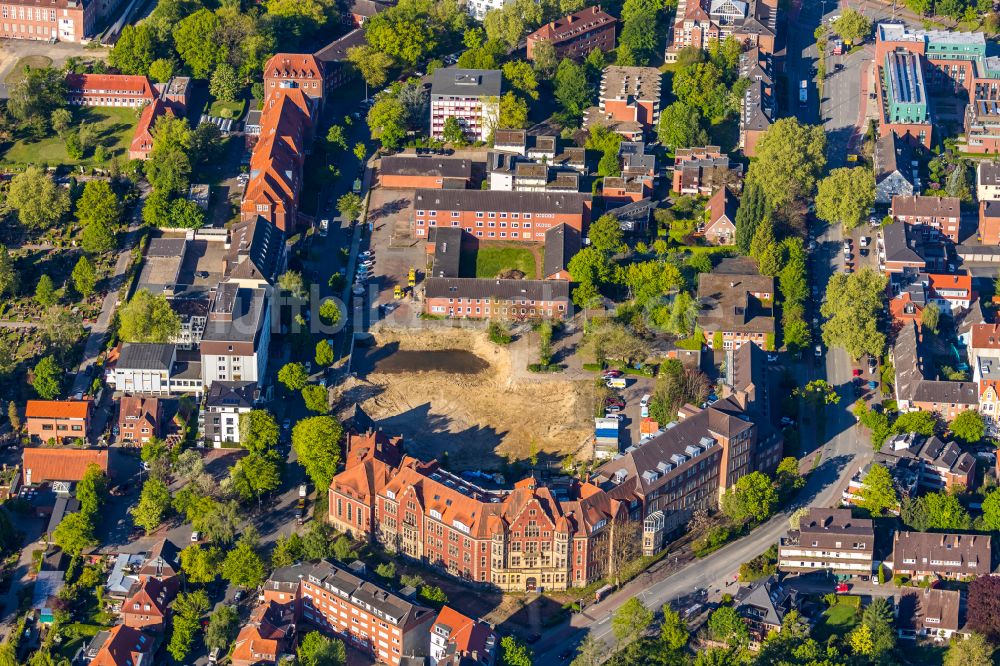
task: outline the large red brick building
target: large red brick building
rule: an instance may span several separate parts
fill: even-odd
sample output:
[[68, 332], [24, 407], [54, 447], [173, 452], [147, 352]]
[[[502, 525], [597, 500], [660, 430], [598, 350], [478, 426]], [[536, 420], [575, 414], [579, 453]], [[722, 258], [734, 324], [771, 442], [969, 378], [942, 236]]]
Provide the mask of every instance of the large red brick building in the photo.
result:
[[270, 58], [264, 66], [264, 77], [265, 97], [269, 97], [280, 88], [296, 88], [301, 90], [308, 96], [316, 101], [319, 109], [322, 109], [325, 98], [324, 71], [322, 63], [312, 54], [278, 53]]
[[693, 407], [679, 424], [602, 466], [591, 480], [574, 481], [558, 496], [534, 478], [522, 479], [511, 490], [489, 491], [445, 470], [435, 461], [425, 463], [402, 454], [402, 439], [390, 439], [380, 432], [348, 435], [346, 469], [334, 478], [329, 489], [328, 519], [336, 529], [379, 542], [384, 548], [444, 570], [449, 574], [511, 592], [581, 587], [612, 574], [624, 551], [641, 546], [637, 530], [642, 526], [642, 553], [657, 553], [697, 509], [717, 506], [721, 492], [752, 470], [772, 471], [781, 457], [781, 435], [769, 429], [762, 432], [735, 398], [726, 398], [701, 411]]
[[527, 36], [526, 47], [527, 59], [533, 62], [535, 49], [540, 42], [550, 42], [553, 46], [557, 57], [584, 58], [594, 49], [604, 52], [612, 51], [615, 46], [615, 27], [617, 19], [605, 12], [598, 6], [592, 6], [557, 20], [549, 22]]
[[101, 19], [108, 16], [120, 6], [122, 0], [11, 0], [0, 5], [0, 38], [47, 41], [54, 40], [78, 43], [82, 42], [85, 38], [93, 36], [96, 28]]
[[891, 215], [896, 221], [935, 229], [955, 243], [959, 243], [959, 232], [961, 216], [960, 201], [957, 197], [945, 197], [914, 195], [912, 196], [894, 196], [891, 205]]
[[584, 233], [589, 222], [592, 203], [590, 194], [568, 193], [417, 189], [414, 195], [413, 236], [425, 240], [429, 235], [429, 230], [438, 227], [459, 227], [476, 238], [490, 240], [511, 240], [542, 243], [545, 239], [545, 232], [562, 223]]
[[100, 107], [127, 107], [138, 108], [153, 101], [158, 96], [149, 77], [138, 75], [104, 74], [70, 74], [66, 76], [67, 90], [67, 99], [70, 104]]

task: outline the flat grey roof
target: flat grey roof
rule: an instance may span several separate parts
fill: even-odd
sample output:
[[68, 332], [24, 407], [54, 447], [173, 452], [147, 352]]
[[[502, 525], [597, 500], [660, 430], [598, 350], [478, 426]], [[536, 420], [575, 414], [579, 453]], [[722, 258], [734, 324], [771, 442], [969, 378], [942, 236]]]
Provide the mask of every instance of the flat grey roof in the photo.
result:
[[502, 88], [502, 76], [500, 70], [466, 69], [454, 68], [439, 68], [434, 72], [431, 90], [432, 96], [452, 96], [465, 97], [500, 96]]

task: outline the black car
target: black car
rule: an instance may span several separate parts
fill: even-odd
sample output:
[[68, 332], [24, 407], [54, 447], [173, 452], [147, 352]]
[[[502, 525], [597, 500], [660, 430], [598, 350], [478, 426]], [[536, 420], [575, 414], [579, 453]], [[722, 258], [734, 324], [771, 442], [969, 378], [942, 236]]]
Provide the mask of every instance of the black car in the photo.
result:
[[862, 248], [858, 251], [861, 257], [865, 257], [869, 256], [869, 249], [867, 248]]

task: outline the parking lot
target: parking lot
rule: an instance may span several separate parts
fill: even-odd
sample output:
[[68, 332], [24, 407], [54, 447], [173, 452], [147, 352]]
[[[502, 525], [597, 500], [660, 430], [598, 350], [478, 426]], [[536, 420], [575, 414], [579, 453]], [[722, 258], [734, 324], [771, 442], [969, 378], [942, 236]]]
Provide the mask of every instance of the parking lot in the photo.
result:
[[[413, 206], [413, 191], [376, 188], [371, 191], [368, 218], [372, 231], [368, 240], [370, 249], [374, 251], [376, 261], [370, 287], [373, 309], [380, 305], [380, 317], [384, 316], [392, 322], [400, 324], [415, 321], [420, 311], [419, 298], [429, 259], [423, 241], [413, 238], [410, 232]], [[407, 290], [408, 273], [411, 267], [416, 269], [418, 282], [415, 290]], [[402, 287], [406, 295], [401, 299], [394, 299], [394, 290], [396, 286]], [[383, 307], [388, 305], [391, 312], [386, 313]]]

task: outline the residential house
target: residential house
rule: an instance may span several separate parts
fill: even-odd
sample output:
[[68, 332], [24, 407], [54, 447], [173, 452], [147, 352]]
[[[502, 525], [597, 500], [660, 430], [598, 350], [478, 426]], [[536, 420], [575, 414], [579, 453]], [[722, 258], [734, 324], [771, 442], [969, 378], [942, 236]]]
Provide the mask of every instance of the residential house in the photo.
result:
[[740, 103], [740, 126], [739, 145], [746, 157], [755, 157], [757, 143], [776, 119], [776, 109], [772, 68], [772, 54], [761, 47], [751, 47], [740, 56], [740, 77], [751, 81]]
[[904, 433], [889, 438], [876, 456], [876, 462], [890, 468], [903, 459], [911, 459], [917, 463], [919, 471], [918, 488], [934, 492], [938, 491], [957, 492], [961, 489], [973, 489], [976, 481], [976, 461], [973, 455], [965, 451], [955, 442], [944, 442], [935, 436], [925, 437], [916, 433]]
[[895, 606], [895, 623], [899, 637], [905, 639], [932, 639], [938, 642], [949, 641], [954, 634], [959, 632], [961, 626], [960, 615], [962, 611], [961, 592], [957, 590], [903, 587], [899, 593]]
[[866, 580], [873, 573], [875, 538], [872, 521], [868, 519], [854, 519], [850, 509], [810, 508], [807, 514], [801, 517], [799, 530], [790, 530], [778, 543], [778, 571], [804, 573], [820, 570], [828, 571], [839, 577], [860, 577]]
[[264, 604], [289, 604], [294, 610], [295, 620], [305, 620], [320, 629], [333, 632], [346, 639], [353, 648], [367, 652], [383, 663], [399, 666], [404, 657], [427, 656], [429, 650], [430, 630], [436, 618], [434, 612], [380, 586], [367, 578], [364, 565], [358, 561], [349, 566], [334, 560], [321, 560], [276, 569], [262, 587], [261, 597]]
[[164, 632], [170, 613], [170, 605], [177, 593], [179, 586], [179, 580], [175, 577], [164, 579], [140, 576], [140, 580], [135, 584], [122, 605], [122, 623], [126, 626], [136, 629], [159, 633]]
[[973, 372], [972, 381], [977, 385], [980, 396], [979, 411], [987, 426], [988, 433], [993, 434], [1000, 431], [1000, 325], [981, 323], [971, 325], [967, 347]]
[[546, 318], [562, 319], [568, 315], [570, 307], [569, 282], [564, 280], [536, 280], [430, 277], [425, 280], [424, 293], [424, 311], [429, 314], [458, 318], [490, 319], [495, 318], [513, 321]]
[[525, 156], [527, 149], [527, 134], [525, 130], [511, 129], [497, 129], [494, 133], [493, 150]]
[[893, 218], [898, 222], [925, 227], [936, 230], [955, 243], [959, 243], [959, 230], [961, 217], [960, 200], [955, 197], [944, 197], [916, 195], [912, 196], [897, 196], [893, 197], [890, 212]]
[[439, 226], [460, 228], [479, 239], [496, 240], [511, 240], [540, 243], [544, 241], [546, 231], [560, 224], [566, 224], [583, 233], [589, 221], [592, 203], [590, 194], [558, 192], [519, 192], [460, 190], [437, 190], [417, 189], [414, 194], [414, 210], [413, 235], [418, 238], [427, 238], [431, 229]]
[[509, 4], [511, 0], [470, 0], [466, 5], [467, 12], [477, 21], [483, 21], [487, 13], [493, 10], [502, 9], [505, 5]]
[[97, 465], [106, 474], [110, 474], [108, 449], [52, 448], [40, 448], [28, 447], [23, 450], [22, 459], [22, 467], [23, 485], [38, 485], [49, 483], [67, 485], [81, 480], [91, 464]]
[[875, 143], [874, 159], [876, 203], [887, 205], [892, 203], [894, 197], [910, 197], [914, 195], [915, 184], [919, 183], [916, 166], [910, 144], [899, 138], [895, 133], [890, 131], [881, 135]]
[[153, 654], [155, 650], [156, 643], [150, 636], [135, 628], [120, 623], [108, 630], [99, 631], [88, 645], [86, 653], [90, 659], [89, 666], [146, 666], [153, 663]]
[[900, 290], [889, 302], [890, 312], [894, 321], [901, 322], [920, 323], [923, 311], [927, 304], [927, 297], [925, 285], [919, 282], [913, 282]]
[[216, 448], [220, 448], [225, 444], [237, 444], [241, 443], [240, 422], [241, 415], [249, 412], [255, 404], [258, 390], [255, 381], [223, 381], [219, 380], [212, 383], [205, 397], [203, 412], [203, 429], [204, 441]]
[[569, 261], [580, 251], [582, 241], [580, 233], [575, 229], [564, 224], [546, 230], [545, 243], [545, 250], [543, 258], [543, 276], [545, 280], [572, 280], [568, 268]]
[[173, 381], [178, 372], [177, 349], [175, 344], [167, 343], [124, 343], [121, 348], [121, 353], [108, 379], [117, 391], [139, 394], [168, 395], [177, 392], [184, 392], [192, 388]]
[[751, 583], [745, 587], [741, 586], [733, 597], [733, 606], [745, 623], [750, 632], [752, 648], [759, 646], [771, 633], [780, 631], [786, 615], [790, 612], [797, 609], [800, 604], [796, 590], [784, 588], [773, 575], [763, 580]]
[[381, 159], [378, 171], [380, 185], [385, 188], [416, 189], [420, 188], [433, 189], [465, 189], [469, 187], [472, 177], [472, 161], [465, 159], [444, 158], [436, 156], [386, 156]]
[[87, 440], [92, 417], [93, 401], [87, 400], [28, 400], [25, 411], [26, 429], [29, 437], [44, 442], [54, 439], [58, 443], [79, 438]]
[[213, 294], [211, 307], [200, 347], [203, 386], [206, 391], [216, 381], [247, 381], [259, 383], [265, 379], [271, 333], [271, 323], [268, 290], [244, 288], [232, 283], [220, 283]]
[[938, 306], [942, 314], [946, 316], [956, 317], [970, 308], [975, 296], [972, 290], [972, 276], [963, 272], [959, 274], [925, 274], [928, 301]]
[[351, 0], [349, 10], [349, 18], [350, 24], [357, 28], [361, 28], [367, 20], [385, 11], [393, 6], [391, 3], [384, 3], [373, 0]]
[[467, 138], [476, 141], [486, 141], [492, 131], [496, 128], [499, 116], [499, 99], [502, 93], [502, 74], [500, 70], [465, 69], [452, 67], [435, 69], [431, 89], [430, 118], [431, 138], [443, 139], [446, 120], [456, 118]]
[[604, 68], [599, 95], [599, 105], [597, 109], [592, 108], [585, 110], [585, 127], [589, 128], [592, 124], [599, 123], [601, 119], [614, 122], [637, 123], [640, 127], [640, 137], [633, 137], [635, 132], [628, 132], [627, 140], [635, 140], [641, 138], [641, 134], [654, 131], [659, 121], [662, 80], [662, 74], [659, 69], [652, 67], [630, 67], [614, 65]]
[[697, 320], [698, 325], [704, 332], [707, 344], [713, 349], [735, 349], [747, 342], [753, 342], [765, 349], [773, 349], [775, 329], [772, 307], [775, 291], [774, 278], [760, 274], [753, 262], [744, 258], [725, 259], [710, 273], [699, 274], [698, 296], [701, 307]]
[[679, 194], [710, 196], [730, 185], [736, 185], [742, 176], [742, 164], [731, 163], [728, 155], [722, 153], [718, 146], [705, 146], [707, 147], [680, 149], [676, 149], [672, 185], [672, 191]]
[[996, 201], [1000, 201], [1000, 162], [992, 161], [979, 161], [977, 164], [977, 200], [981, 202]]
[[979, 210], [978, 233], [979, 241], [984, 245], [1000, 245], [1000, 201], [990, 200], [980, 200]]
[[629, 203], [635, 203], [651, 196], [651, 181], [646, 178], [637, 178], [615, 177], [610, 176], [603, 179], [601, 196], [612, 205], [623, 205]]
[[932, 238], [922, 232], [921, 228], [906, 224], [894, 224], [883, 225], [876, 243], [880, 269], [890, 277], [890, 281], [908, 283], [913, 277], [922, 272], [947, 272], [948, 262], [948, 247], [951, 243], [942, 236]]
[[887, 562], [894, 576], [905, 576], [915, 579], [926, 579], [967, 580], [992, 573], [990, 534], [971, 534], [914, 532], [898, 530], [894, 535], [891, 562]]
[[715, 245], [731, 245], [735, 243], [736, 215], [739, 203], [737, 198], [726, 186], [716, 192], [709, 201], [706, 207], [706, 220], [702, 234], [706, 241]]
[[263, 218], [258, 217], [247, 221], [239, 221], [228, 227], [222, 269], [225, 282], [244, 288], [266, 288], [275, 284], [278, 275], [285, 269], [285, 236], [280, 229]]
[[[284, 656], [292, 654], [296, 628], [296, 608], [292, 602], [281, 603], [270, 600], [265, 600], [254, 608], [247, 623], [241, 629], [234, 643], [230, 660], [233, 666], [258, 666], [264, 664], [277, 664]], [[323, 606], [323, 602], [318, 599], [316, 603]]]
[[129, 146], [129, 159], [147, 160], [153, 150], [153, 132], [156, 122], [162, 117], [168, 115], [173, 116], [174, 112], [169, 105], [157, 98], [144, 106]]
[[118, 440], [122, 443], [129, 443], [140, 446], [146, 443], [152, 438], [161, 436], [160, 429], [162, 414], [162, 407], [159, 398], [136, 395], [136, 396], [123, 396], [119, 402], [119, 416], [118, 423], [119, 431]]
[[920, 410], [936, 413], [949, 422], [964, 410], [978, 410], [978, 386], [971, 382], [941, 380], [924, 376], [926, 364], [920, 346], [920, 335], [918, 323], [904, 323], [898, 332], [896, 341], [892, 349], [892, 355], [896, 373], [895, 394], [900, 412]]
[[431, 627], [429, 652], [430, 666], [494, 666], [497, 662], [497, 654], [499, 650], [499, 636], [490, 626], [483, 622], [472, 619], [456, 611], [448, 606], [444, 606]]
[[591, 6], [557, 20], [547, 23], [527, 36], [526, 41], [526, 55], [528, 61], [534, 61], [534, 52], [540, 42], [551, 43], [559, 60], [566, 57], [580, 59], [584, 58], [595, 49], [606, 53], [615, 49], [615, 28], [617, 19], [604, 11], [598, 6]]

